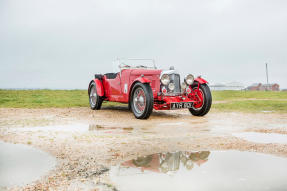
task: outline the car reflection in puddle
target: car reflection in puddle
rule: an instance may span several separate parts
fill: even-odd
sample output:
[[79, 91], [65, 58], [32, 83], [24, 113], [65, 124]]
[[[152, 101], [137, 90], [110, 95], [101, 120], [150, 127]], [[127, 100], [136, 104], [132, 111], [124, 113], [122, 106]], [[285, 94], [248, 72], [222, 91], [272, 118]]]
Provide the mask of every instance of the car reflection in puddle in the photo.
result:
[[213, 152], [205, 151], [199, 152], [171, 152], [155, 154], [142, 157], [124, 162], [119, 165], [111, 167], [110, 174], [111, 181], [117, 189], [122, 191], [137, 190], [213, 190], [283, 190], [287, 188], [287, 184], [286, 180], [287, 174], [287, 159], [270, 155], [249, 152], [231, 151], [215, 151]]
[[142, 157], [137, 157], [139, 158], [135, 159], [122, 163], [121, 166], [127, 167], [131, 167], [140, 168], [141, 172], [148, 171], [167, 173], [173, 172], [179, 170], [180, 166], [184, 166], [186, 169], [190, 170], [193, 168], [194, 164], [200, 165], [206, 162], [208, 157], [210, 153], [209, 151], [203, 151], [201, 152], [196, 152], [192, 153], [188, 152], [163, 153], [150, 155]]

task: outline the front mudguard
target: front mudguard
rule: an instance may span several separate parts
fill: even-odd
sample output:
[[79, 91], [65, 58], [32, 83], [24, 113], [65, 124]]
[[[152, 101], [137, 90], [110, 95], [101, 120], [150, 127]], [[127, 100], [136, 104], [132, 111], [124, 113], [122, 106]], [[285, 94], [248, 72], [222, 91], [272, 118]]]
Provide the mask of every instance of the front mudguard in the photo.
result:
[[209, 83], [204, 79], [200, 77], [202, 76], [200, 76], [195, 79], [194, 80], [193, 84], [188, 87], [191, 89], [193, 89], [191, 88], [195, 86], [198, 88], [194, 91], [199, 91], [199, 89], [200, 85], [207, 84]]
[[141, 76], [137, 78], [136, 77], [135, 82], [140, 82], [144, 84], [145, 83], [151, 83], [151, 81], [143, 76]]
[[207, 84], [208, 82], [204, 79], [200, 77], [198, 77], [193, 81], [198, 83], [201, 84]]
[[89, 92], [87, 93], [90, 93], [90, 87], [93, 82], [96, 84], [97, 94], [97, 95], [102, 97], [103, 95], [104, 97], [104, 88], [102, 83], [99, 79], [95, 79], [91, 81], [89, 85]]
[[129, 97], [130, 97], [131, 92], [135, 84], [141, 82], [139, 83], [143, 83], [141, 84], [149, 83], [150, 85], [151, 81], [143, 76], [139, 76], [141, 77], [136, 78], [132, 84], [131, 85], [129, 89]]

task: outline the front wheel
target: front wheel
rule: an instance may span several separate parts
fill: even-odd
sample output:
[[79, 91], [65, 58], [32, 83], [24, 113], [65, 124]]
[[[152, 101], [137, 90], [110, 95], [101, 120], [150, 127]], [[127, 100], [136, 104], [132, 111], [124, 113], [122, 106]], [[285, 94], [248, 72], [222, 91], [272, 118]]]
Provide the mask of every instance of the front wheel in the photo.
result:
[[211, 107], [212, 101], [212, 97], [211, 92], [207, 84], [200, 84], [198, 90], [198, 84], [193, 84], [191, 87], [193, 92], [195, 93], [195, 98], [197, 102], [194, 103], [192, 107], [188, 110], [190, 111], [192, 115], [198, 116], [202, 116], [206, 115], [209, 111]]
[[153, 95], [152, 90], [149, 84], [146, 84], [138, 83], [136, 84], [135, 84], [132, 90], [130, 98], [130, 106], [132, 111], [137, 119], [147, 119], [150, 115], [152, 113], [153, 107]]
[[89, 87], [88, 91], [89, 95], [89, 101], [91, 109], [96, 110], [97, 110], [101, 109], [101, 106], [103, 101], [102, 97], [97, 94], [97, 91], [95, 82], [92, 82]]

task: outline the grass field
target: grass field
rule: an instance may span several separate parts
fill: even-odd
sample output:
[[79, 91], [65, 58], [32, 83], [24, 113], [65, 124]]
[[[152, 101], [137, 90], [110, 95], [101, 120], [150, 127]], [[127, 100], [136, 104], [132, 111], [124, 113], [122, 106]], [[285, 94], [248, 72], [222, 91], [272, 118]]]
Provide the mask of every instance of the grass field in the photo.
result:
[[71, 107], [88, 106], [88, 97], [87, 99], [88, 94], [86, 91], [80, 90], [0, 90], [0, 107], [8, 107], [33, 108], [56, 107]]
[[267, 111], [287, 113], [287, 92], [282, 92], [260, 91], [215, 91], [212, 92], [214, 103], [212, 106], [213, 109], [223, 111], [231, 111], [252, 112], [265, 112]]
[[214, 100], [219, 101], [227, 100], [246, 99], [270, 99], [274, 100], [283, 99], [287, 99], [287, 92], [285, 91], [280, 92], [270, 91], [213, 91], [212, 94]]
[[[88, 94], [86, 90], [0, 90], [0, 107], [5, 108], [36, 108], [59, 107], [89, 107], [88, 98]], [[212, 106], [212, 110], [227, 111], [258, 112], [264, 111], [268, 111], [281, 112], [287, 113], [287, 92], [268, 92], [244, 91], [212, 91], [213, 100], [214, 104]], [[118, 103], [108, 102], [103, 105], [118, 105]]]

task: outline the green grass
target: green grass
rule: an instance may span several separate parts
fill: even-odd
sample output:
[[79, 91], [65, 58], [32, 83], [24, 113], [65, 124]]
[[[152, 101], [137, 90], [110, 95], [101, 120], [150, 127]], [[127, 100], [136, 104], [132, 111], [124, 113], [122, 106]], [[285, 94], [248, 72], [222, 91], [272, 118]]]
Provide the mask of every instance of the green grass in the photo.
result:
[[[274, 112], [287, 113], [287, 92], [283, 92], [261, 91], [213, 91], [212, 93], [214, 104], [212, 105], [212, 109], [222, 111], [231, 111], [252, 112], [272, 111]], [[220, 102], [216, 104], [216, 101], [225, 101], [225, 103]]]
[[282, 112], [287, 113], [287, 101], [273, 100], [267, 100], [269, 101], [263, 100], [246, 100], [244, 101], [234, 101], [225, 103], [221, 103], [213, 104], [212, 107], [213, 109], [223, 111], [232, 111], [251, 112], [261, 112], [265, 111]]
[[73, 107], [88, 106], [88, 95], [87, 91], [81, 90], [0, 90], [0, 107], [13, 107], [18, 108], [16, 107], [27, 108], [34, 108], [55, 107]]
[[287, 99], [287, 91], [281, 92], [263, 91], [233, 91], [227, 90], [229, 91], [214, 91], [212, 92], [213, 100], [220, 101], [228, 100], [245, 99], [273, 99], [271, 100], [280, 99]]
[[[88, 94], [86, 90], [0, 90], [0, 107], [5, 108], [38, 108], [61, 107], [89, 107], [88, 98]], [[214, 103], [211, 108], [216, 111], [231, 111], [254, 112], [268, 111], [281, 112], [287, 113], [287, 92], [242, 91], [213, 91], [212, 94]], [[121, 105], [118, 103], [108, 102], [103, 104], [104, 106], [111, 105]], [[225, 102], [220, 102], [216, 103], [216, 101], [227, 101]], [[263, 99], [269, 99], [267, 100], [261, 100]]]

